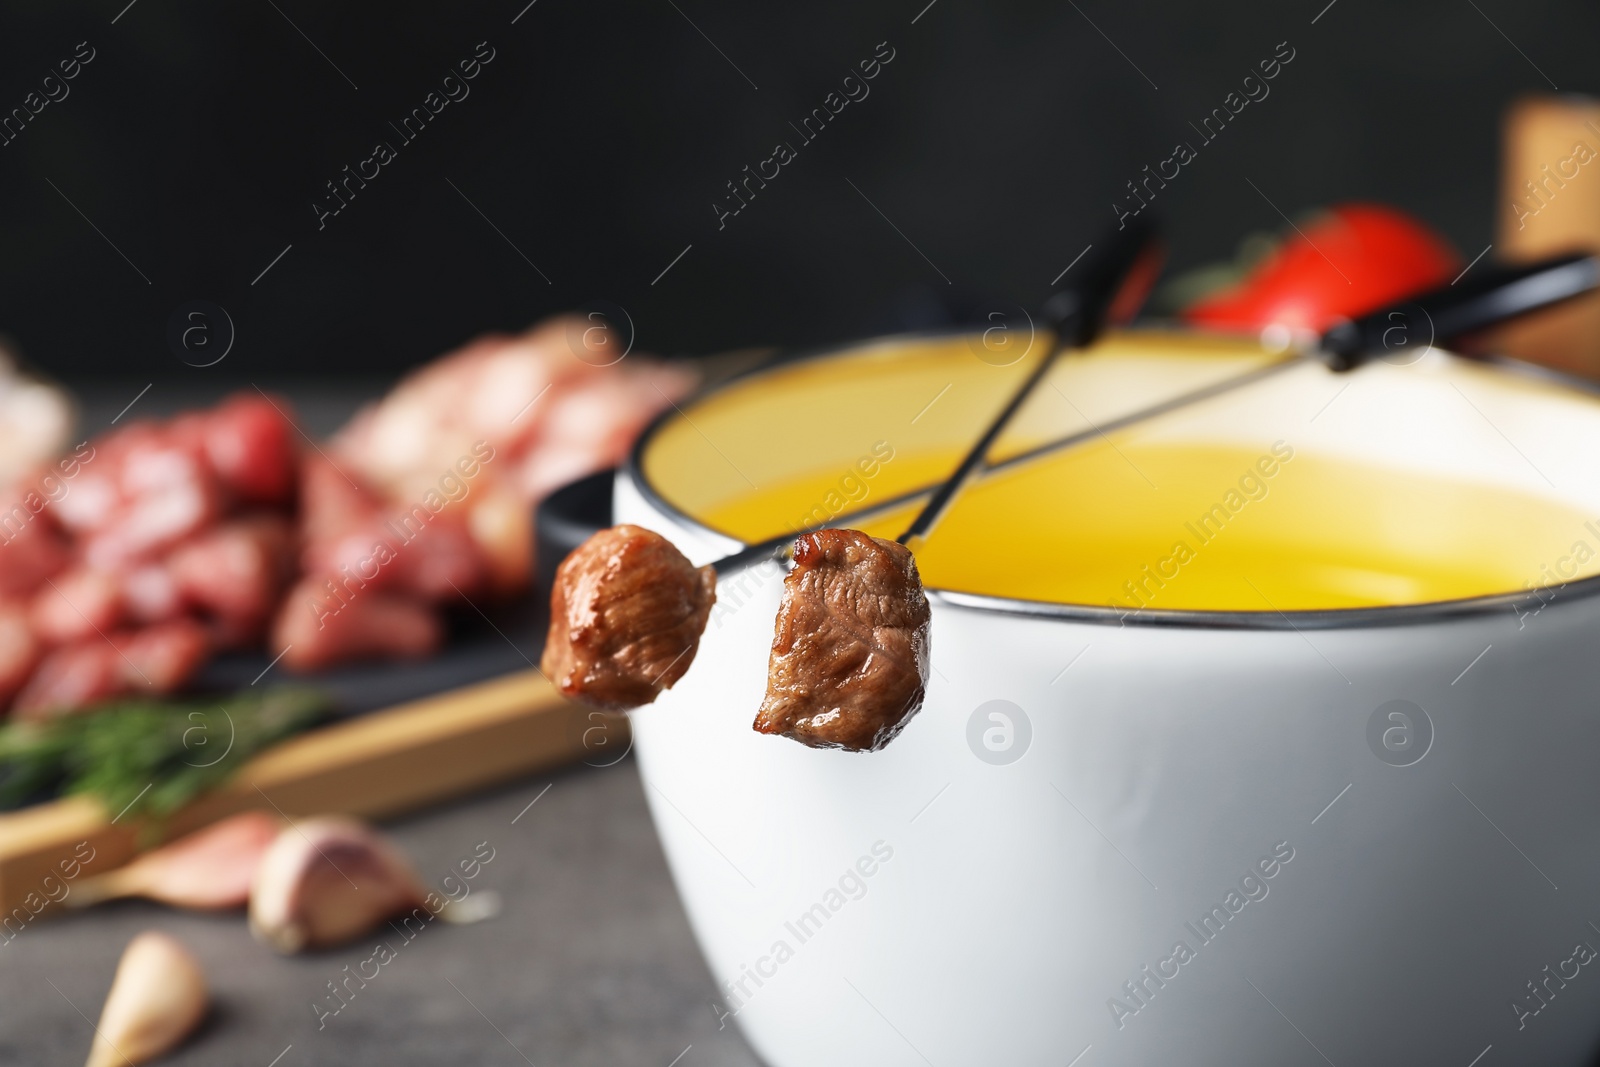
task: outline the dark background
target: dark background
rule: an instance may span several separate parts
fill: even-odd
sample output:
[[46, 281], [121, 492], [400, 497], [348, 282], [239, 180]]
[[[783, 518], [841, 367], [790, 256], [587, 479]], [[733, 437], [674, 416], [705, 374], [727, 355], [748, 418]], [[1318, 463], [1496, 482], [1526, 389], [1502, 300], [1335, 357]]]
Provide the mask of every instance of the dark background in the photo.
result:
[[[518, 329], [549, 313], [600, 297], [628, 309], [642, 348], [674, 354], [837, 339], [929, 320], [944, 306], [992, 296], [1037, 305], [1061, 270], [1107, 222], [1124, 183], [1195, 135], [1189, 129], [1285, 40], [1297, 58], [1161, 196], [1176, 269], [1231, 255], [1240, 237], [1321, 203], [1361, 197], [1392, 201], [1440, 228], [1469, 259], [1492, 239], [1500, 109], [1525, 90], [1592, 90], [1600, 5], [1550, 0], [1321, 1], [1203, 5], [1154, 0], [842, 2], [775, 6], [688, 0], [345, 4], [102, 0], [7, 7], [0, 28], [0, 111], [9, 112], [84, 40], [98, 55], [0, 156], [0, 325], [32, 360], [72, 385], [391, 376], [488, 329]], [[896, 51], [870, 88], [722, 231], [711, 205], [745, 164], [753, 165], [883, 40]], [[196, 298], [223, 305], [238, 329], [231, 355], [205, 371], [184, 366], [165, 343], [173, 310]], [[484, 40], [496, 57], [412, 144], [402, 146], [391, 128]], [[379, 139], [395, 145], [399, 156], [320, 232], [312, 205], [342, 168], [368, 156]]]

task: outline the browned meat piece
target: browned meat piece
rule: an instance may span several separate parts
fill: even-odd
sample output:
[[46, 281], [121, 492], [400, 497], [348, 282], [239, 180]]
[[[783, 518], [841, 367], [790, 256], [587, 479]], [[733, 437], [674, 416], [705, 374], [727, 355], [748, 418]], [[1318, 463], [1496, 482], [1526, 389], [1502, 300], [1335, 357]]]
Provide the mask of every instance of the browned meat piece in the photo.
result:
[[550, 630], [542, 660], [542, 670], [564, 694], [596, 707], [618, 711], [647, 704], [682, 677], [692, 662], [715, 599], [716, 574], [709, 566], [696, 569], [666, 538], [638, 526], [622, 525], [598, 532], [567, 557], [557, 570], [552, 591]]
[[757, 732], [781, 734], [812, 747], [875, 751], [890, 743], [922, 705], [929, 662], [930, 611], [913, 557], [905, 547], [852, 530], [827, 529], [801, 536], [795, 543], [795, 569], [786, 577], [769, 664], [768, 688], [753, 727]]
[[335, 586], [329, 581], [305, 577], [286, 594], [273, 627], [271, 648], [283, 651], [283, 665], [292, 670], [309, 671], [369, 658], [422, 658], [435, 653], [442, 640], [442, 626], [433, 610], [407, 595]]

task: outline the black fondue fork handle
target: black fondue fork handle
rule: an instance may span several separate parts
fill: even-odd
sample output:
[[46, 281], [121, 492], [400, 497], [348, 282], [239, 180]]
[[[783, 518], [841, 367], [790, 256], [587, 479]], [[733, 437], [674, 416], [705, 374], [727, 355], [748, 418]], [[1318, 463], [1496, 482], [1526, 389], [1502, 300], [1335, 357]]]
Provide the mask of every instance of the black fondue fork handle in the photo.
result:
[[1359, 318], [1338, 323], [1322, 335], [1320, 347], [1333, 370], [1346, 371], [1393, 351], [1428, 346], [1463, 337], [1479, 330], [1587, 293], [1600, 286], [1600, 260], [1588, 253], [1572, 253], [1513, 267], [1488, 268], [1444, 287], [1389, 306]]
[[1042, 308], [1055, 336], [1048, 351], [979, 436], [950, 475], [940, 484], [897, 541], [915, 551], [970, 479], [984, 466], [989, 450], [1064, 352], [1093, 345], [1108, 324], [1129, 321], [1136, 315], [1158, 276], [1162, 257], [1154, 223], [1140, 219], [1132, 225], [1109, 233], [1098, 242], [1102, 250], [1089, 259], [1072, 286], [1052, 296]]

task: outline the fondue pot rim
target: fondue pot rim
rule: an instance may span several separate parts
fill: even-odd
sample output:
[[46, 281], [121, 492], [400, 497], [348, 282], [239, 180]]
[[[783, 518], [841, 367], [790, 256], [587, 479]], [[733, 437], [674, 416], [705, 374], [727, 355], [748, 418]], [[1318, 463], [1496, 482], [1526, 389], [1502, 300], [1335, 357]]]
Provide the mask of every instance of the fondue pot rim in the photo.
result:
[[[1600, 595], [1599, 574], [1557, 586], [1422, 603], [1348, 608], [1270, 611], [1148, 609], [1128, 612], [1105, 606], [1038, 601], [935, 588], [925, 590], [931, 600], [962, 608], [1003, 614], [1073, 621], [1099, 625], [1172, 627], [1198, 629], [1253, 630], [1347, 629], [1385, 627], [1483, 616], [1524, 603], [1541, 589], [1560, 588], [1564, 599]], [[643, 456], [658, 431], [688, 406], [783, 366], [844, 355], [867, 348], [952, 338], [975, 333], [970, 327], [951, 327], [891, 334], [849, 342], [781, 351], [766, 361], [701, 390], [682, 405], [675, 404], [656, 415], [640, 433], [620, 470], [649, 504], [685, 526], [712, 536], [744, 542], [695, 518], [660, 495], [643, 471]], [[1505, 356], [1471, 357], [1471, 362], [1600, 397], [1600, 384], [1556, 369]], [[1156, 322], [1148, 329], [1126, 331], [1217, 337], [1226, 335]], [[1468, 360], [1452, 351], [1434, 349], [1452, 359]]]

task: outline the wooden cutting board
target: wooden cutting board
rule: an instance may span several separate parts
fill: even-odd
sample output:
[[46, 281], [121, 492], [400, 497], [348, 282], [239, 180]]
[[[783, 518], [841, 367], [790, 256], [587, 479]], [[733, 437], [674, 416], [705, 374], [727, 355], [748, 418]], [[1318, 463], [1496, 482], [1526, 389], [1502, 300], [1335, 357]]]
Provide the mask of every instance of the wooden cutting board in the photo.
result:
[[[162, 829], [164, 837], [176, 837], [243, 809], [259, 808], [294, 817], [335, 812], [373, 819], [390, 817], [507, 780], [574, 762], [608, 765], [625, 756], [629, 744], [626, 717], [602, 714], [563, 699], [537, 670], [528, 669], [347, 719], [288, 740], [248, 761], [228, 784], [171, 817]], [[87, 797], [69, 797], [0, 815], [0, 945], [39, 919], [61, 910], [51, 900], [69, 897], [73, 881], [124, 864], [136, 854], [141, 827]]]

